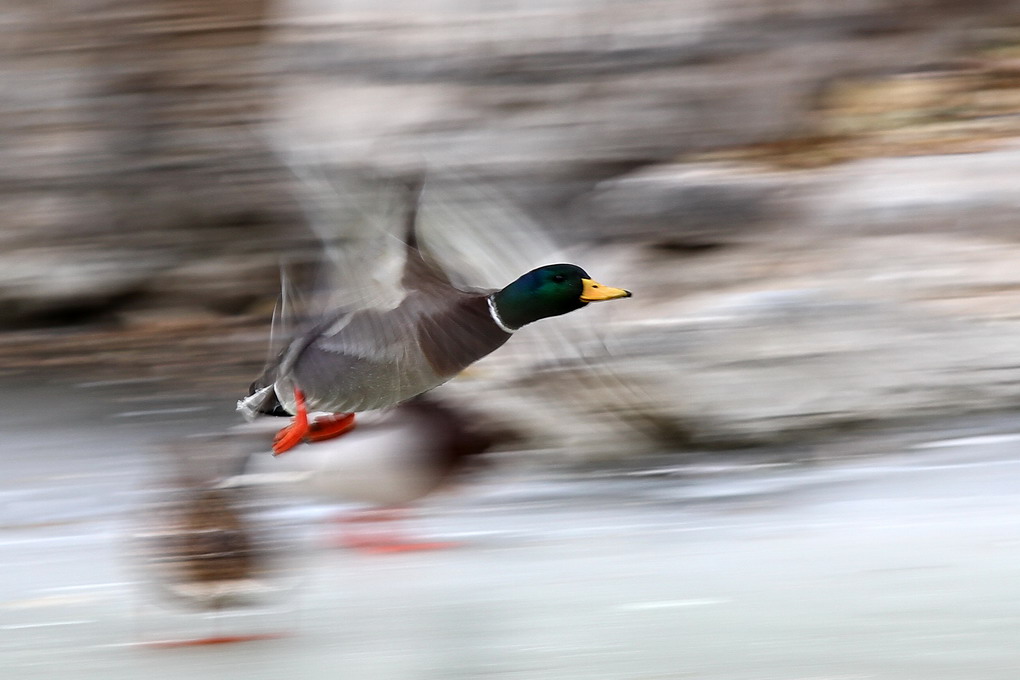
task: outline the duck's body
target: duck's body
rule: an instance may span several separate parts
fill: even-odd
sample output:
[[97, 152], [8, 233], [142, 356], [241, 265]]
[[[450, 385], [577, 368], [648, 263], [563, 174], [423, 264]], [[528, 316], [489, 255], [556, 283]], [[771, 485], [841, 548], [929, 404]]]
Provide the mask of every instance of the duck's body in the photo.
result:
[[451, 379], [468, 366], [503, 345], [512, 335], [497, 325], [491, 315], [488, 293], [464, 292], [450, 286], [441, 287], [437, 284], [431, 290], [412, 290], [396, 309], [385, 311], [372, 309], [332, 314], [290, 346], [280, 364], [272, 384], [275, 397], [287, 412], [296, 414], [295, 387], [303, 392], [307, 410], [335, 413], [356, 413], [388, 407], [415, 397]]
[[[592, 302], [630, 296], [630, 292], [597, 284], [578, 266], [567, 264], [547, 265], [528, 272], [501, 290], [469, 290], [455, 286], [443, 270], [420, 251], [416, 236], [417, 202], [405, 219], [406, 257], [400, 282], [403, 296], [394, 306], [335, 310], [296, 337], [253, 385], [238, 407], [247, 417], [256, 414], [295, 415], [294, 423], [278, 433], [273, 450], [277, 455], [304, 441], [316, 441], [344, 433], [353, 427], [353, 414], [397, 405], [445, 383], [471, 364], [502, 346], [517, 329], [538, 319], [568, 313]], [[308, 411], [323, 411], [337, 415], [309, 423]]]

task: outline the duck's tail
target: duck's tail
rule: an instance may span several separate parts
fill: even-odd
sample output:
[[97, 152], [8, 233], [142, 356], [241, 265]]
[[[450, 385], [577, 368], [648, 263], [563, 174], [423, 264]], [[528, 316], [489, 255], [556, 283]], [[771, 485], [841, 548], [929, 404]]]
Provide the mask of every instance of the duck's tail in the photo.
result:
[[286, 267], [281, 265], [280, 271], [281, 293], [274, 311], [271, 325], [268, 355], [261, 375], [250, 385], [246, 396], [238, 401], [236, 408], [249, 423], [261, 415], [286, 416], [292, 415], [284, 410], [273, 387], [279, 373], [288, 345], [297, 332], [300, 320], [297, 314], [303, 303], [291, 282]]
[[251, 422], [261, 415], [280, 416], [288, 416], [293, 415], [284, 409], [278, 398], [273, 385], [260, 386], [261, 379], [252, 384], [249, 394], [245, 398], [238, 400], [236, 409], [246, 421]]

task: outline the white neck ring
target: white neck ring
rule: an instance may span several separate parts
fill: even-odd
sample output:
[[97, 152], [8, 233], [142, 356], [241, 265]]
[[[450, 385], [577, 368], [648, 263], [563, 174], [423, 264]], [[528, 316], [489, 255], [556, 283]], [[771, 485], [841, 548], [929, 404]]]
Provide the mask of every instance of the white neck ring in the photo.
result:
[[493, 295], [491, 295], [487, 298], [490, 314], [493, 320], [500, 329], [509, 334], [512, 334], [516, 329], [511, 328], [504, 323], [499, 314], [495, 304]]

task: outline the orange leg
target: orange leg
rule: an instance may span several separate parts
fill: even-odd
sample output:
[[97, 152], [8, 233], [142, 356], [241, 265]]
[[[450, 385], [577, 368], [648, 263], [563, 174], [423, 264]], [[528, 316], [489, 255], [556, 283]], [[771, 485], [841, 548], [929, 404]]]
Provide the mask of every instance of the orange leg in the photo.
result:
[[274, 438], [273, 451], [274, 455], [279, 455], [291, 449], [303, 440], [309, 429], [307, 413], [303, 392], [296, 387], [294, 391], [296, 406], [296, 411], [293, 422], [279, 431]]
[[307, 410], [303, 392], [296, 387], [294, 391], [295, 396], [296, 412], [292, 423], [278, 432], [274, 438], [273, 455], [279, 455], [291, 449], [303, 441], [316, 442], [340, 436], [354, 427], [354, 414], [341, 414], [322, 416], [309, 423]]

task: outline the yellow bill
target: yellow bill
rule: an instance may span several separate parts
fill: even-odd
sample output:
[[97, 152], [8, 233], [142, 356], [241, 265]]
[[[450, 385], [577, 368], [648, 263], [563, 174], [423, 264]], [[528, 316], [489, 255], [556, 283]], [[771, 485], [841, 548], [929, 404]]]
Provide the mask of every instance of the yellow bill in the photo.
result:
[[579, 300], [585, 302], [590, 302], [610, 300], [619, 298], [630, 297], [632, 294], [627, 290], [606, 286], [591, 279], [583, 278], [583, 289]]

